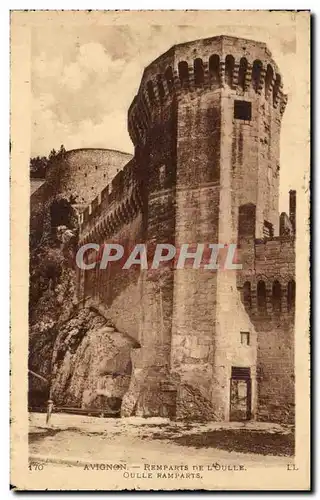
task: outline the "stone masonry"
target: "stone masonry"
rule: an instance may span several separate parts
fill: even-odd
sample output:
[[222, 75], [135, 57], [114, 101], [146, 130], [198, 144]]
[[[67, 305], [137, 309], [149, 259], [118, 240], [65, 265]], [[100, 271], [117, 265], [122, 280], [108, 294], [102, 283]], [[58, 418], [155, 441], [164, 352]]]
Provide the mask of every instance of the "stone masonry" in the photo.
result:
[[[294, 419], [295, 206], [295, 192], [290, 192], [290, 215], [278, 213], [279, 191], [279, 152], [281, 120], [287, 101], [278, 67], [264, 43], [226, 36], [219, 36], [176, 45], [151, 63], [144, 71], [138, 92], [128, 111], [128, 130], [135, 147], [135, 155], [80, 215], [80, 244], [117, 242], [124, 246], [127, 254], [136, 243], [145, 243], [150, 250], [158, 243], [171, 243], [178, 247], [182, 244], [212, 243], [237, 244], [242, 270], [175, 269], [169, 265], [155, 270], [141, 270], [139, 266], [123, 271], [121, 262], [114, 263], [105, 270], [78, 271], [78, 305], [94, 304], [101, 305], [118, 330], [135, 338], [141, 347], [132, 353], [132, 378], [123, 401], [123, 415], [157, 415], [192, 419], [241, 420], [252, 419], [290, 421]], [[93, 251], [87, 255], [89, 261], [97, 257]]]

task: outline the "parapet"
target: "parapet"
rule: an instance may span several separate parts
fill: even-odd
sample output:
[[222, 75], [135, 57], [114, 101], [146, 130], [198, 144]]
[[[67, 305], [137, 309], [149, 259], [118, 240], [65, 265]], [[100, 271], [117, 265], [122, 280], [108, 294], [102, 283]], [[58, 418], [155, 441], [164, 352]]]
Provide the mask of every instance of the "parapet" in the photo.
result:
[[281, 236], [270, 239], [265, 240], [255, 239], [255, 255], [256, 265], [267, 262], [271, 263], [276, 261], [281, 264], [281, 263], [294, 264], [295, 260], [295, 240], [294, 236]]
[[283, 86], [281, 76], [272, 56], [265, 43], [239, 38], [221, 35], [220, 36], [192, 41], [174, 46], [151, 63], [144, 71], [138, 92], [131, 105], [128, 112], [128, 130], [133, 143], [137, 145], [144, 142], [149, 128], [153, 121], [154, 115], [175, 97], [179, 97], [183, 91], [196, 91], [205, 88], [216, 89], [226, 87], [242, 92], [252, 91], [270, 101], [280, 114], [284, 112], [288, 97], [283, 92]]
[[137, 165], [133, 157], [125, 166], [99, 194], [91, 202], [80, 216], [80, 243], [90, 242], [91, 234], [93, 230], [107, 237], [139, 211], [142, 203], [139, 182], [139, 175], [137, 169]]
[[289, 314], [290, 322], [294, 322], [295, 292], [295, 240], [294, 236], [280, 236], [275, 238], [266, 240], [252, 240], [252, 264], [238, 273], [238, 287], [241, 293], [243, 303], [250, 315], [255, 320], [261, 318], [265, 321], [269, 318], [269, 320], [279, 317], [280, 311], [282, 314], [282, 320], [287, 321], [287, 314]]

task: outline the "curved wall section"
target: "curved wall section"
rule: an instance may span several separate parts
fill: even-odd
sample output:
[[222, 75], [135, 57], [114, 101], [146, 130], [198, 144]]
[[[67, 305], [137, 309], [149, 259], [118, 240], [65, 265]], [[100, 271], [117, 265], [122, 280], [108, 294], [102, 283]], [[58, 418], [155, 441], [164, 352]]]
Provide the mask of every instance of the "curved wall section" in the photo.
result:
[[59, 179], [59, 184], [58, 189], [60, 194], [69, 198], [71, 194], [75, 199], [75, 203], [79, 205], [88, 205], [102, 189], [105, 185], [109, 184], [115, 176], [132, 158], [131, 154], [109, 149], [78, 149], [67, 151], [62, 164], [59, 164], [48, 173], [47, 181], [51, 181]]

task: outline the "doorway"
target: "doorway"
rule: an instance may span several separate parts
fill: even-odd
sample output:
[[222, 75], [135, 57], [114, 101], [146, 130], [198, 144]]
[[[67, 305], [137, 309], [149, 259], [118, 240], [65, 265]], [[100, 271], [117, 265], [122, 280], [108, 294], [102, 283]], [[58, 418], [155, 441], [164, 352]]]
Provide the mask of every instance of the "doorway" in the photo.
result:
[[245, 421], [251, 419], [251, 379], [250, 368], [240, 367], [232, 367], [231, 373], [230, 386], [230, 421]]

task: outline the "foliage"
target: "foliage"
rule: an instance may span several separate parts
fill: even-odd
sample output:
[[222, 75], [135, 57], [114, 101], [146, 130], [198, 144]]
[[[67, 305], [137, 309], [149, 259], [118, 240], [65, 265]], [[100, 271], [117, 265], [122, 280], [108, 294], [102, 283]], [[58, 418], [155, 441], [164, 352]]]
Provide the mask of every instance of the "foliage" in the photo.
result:
[[35, 179], [40, 178], [45, 178], [47, 170], [54, 163], [63, 159], [65, 155], [66, 151], [63, 145], [61, 145], [59, 150], [52, 149], [48, 157], [44, 156], [38, 156], [30, 159], [30, 177]]

